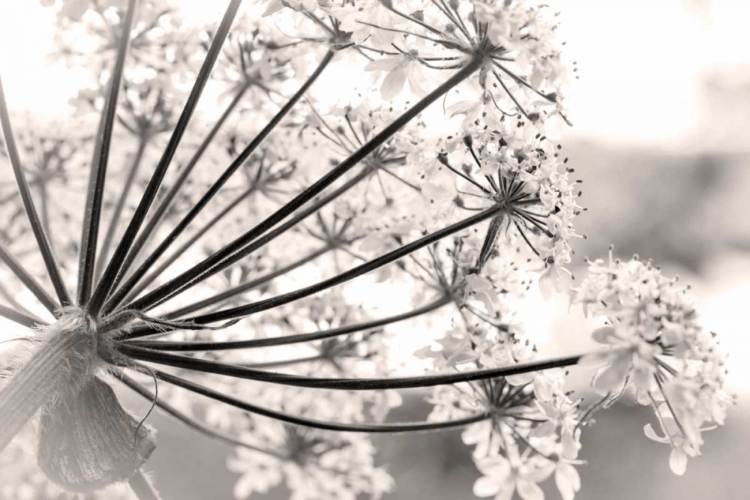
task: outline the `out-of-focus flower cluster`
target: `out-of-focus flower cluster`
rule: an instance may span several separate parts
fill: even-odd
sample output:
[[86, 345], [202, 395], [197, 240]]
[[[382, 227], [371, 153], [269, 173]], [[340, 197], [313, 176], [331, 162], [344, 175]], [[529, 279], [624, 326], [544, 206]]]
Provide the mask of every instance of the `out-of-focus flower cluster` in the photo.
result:
[[700, 324], [689, 288], [679, 285], [678, 280], [665, 277], [649, 260], [645, 262], [636, 257], [626, 262], [612, 259], [611, 254], [609, 262], [597, 261], [591, 263], [588, 276], [576, 291], [574, 301], [583, 304], [585, 313], [606, 318], [609, 324], [595, 331], [593, 337], [596, 342], [608, 346], [607, 350], [588, 356], [589, 361], [605, 363], [593, 381], [594, 389], [613, 400], [627, 391], [635, 391], [637, 399], [641, 404], [654, 406], [664, 437], [658, 436], [649, 423], [644, 430], [649, 438], [671, 445], [670, 467], [677, 475], [685, 472], [688, 457], [698, 456], [703, 443], [702, 432], [723, 424], [727, 407], [732, 401], [724, 389], [725, 359], [713, 333], [706, 332]]

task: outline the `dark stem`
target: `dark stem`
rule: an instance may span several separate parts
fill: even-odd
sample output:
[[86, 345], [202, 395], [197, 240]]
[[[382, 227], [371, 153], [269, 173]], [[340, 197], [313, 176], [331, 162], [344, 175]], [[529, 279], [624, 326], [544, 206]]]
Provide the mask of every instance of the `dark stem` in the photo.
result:
[[53, 315], [58, 316], [57, 310], [60, 306], [53, 297], [48, 294], [37, 281], [22, 265], [19, 261], [18, 262], [0, 241], [0, 258], [16, 276]]
[[346, 182], [322, 198], [316, 201], [284, 223], [253, 242], [249, 245], [225, 260], [189, 284], [171, 293], [166, 297], [148, 308], [148, 310], [166, 301], [170, 298], [208, 278], [237, 262], [254, 251], [264, 246], [293, 227], [300, 222], [354, 186], [374, 172], [371, 168], [366, 167]]
[[112, 136], [116, 114], [118, 97], [122, 82], [125, 63], [138, 0], [129, 0], [127, 13], [123, 21], [121, 37], [118, 44], [117, 54], [98, 128], [90, 172], [81, 238], [78, 277], [78, 289], [77, 304], [82, 305], [88, 302], [92, 291], [99, 227], [101, 218], [105, 184]]
[[189, 427], [207, 436], [224, 442], [230, 445], [237, 446], [271, 455], [281, 459], [283, 457], [279, 454], [270, 450], [266, 450], [241, 441], [218, 431], [212, 429], [193, 418], [181, 412], [165, 401], [157, 397], [144, 386], [133, 379], [124, 374], [119, 374], [115, 376], [125, 385], [142, 396], [150, 402], [154, 402], [156, 406], [183, 423]]
[[[236, 341], [216, 342], [188, 341], [183, 342], [157, 341], [143, 341], [127, 342], [131, 345], [166, 351], [212, 351], [242, 349], [277, 346], [322, 340], [352, 333], [371, 330], [383, 327], [387, 325], [416, 317], [436, 310], [452, 301], [450, 297], [444, 296], [421, 307], [408, 312], [380, 319], [317, 332], [291, 335], [280, 337]], [[131, 334], [125, 339], [137, 338]]]
[[518, 375], [577, 364], [582, 356], [578, 355], [540, 361], [521, 363], [515, 365], [471, 371], [419, 376], [391, 378], [364, 378], [360, 379], [344, 378], [322, 378], [271, 372], [171, 354], [163, 352], [126, 345], [122, 343], [116, 348], [121, 354], [138, 360], [195, 371], [289, 386], [309, 388], [361, 391], [429, 387]]
[[235, 208], [246, 198], [256, 191], [256, 186], [252, 186], [241, 194], [208, 222], [187, 241], [177, 249], [160, 265], [149, 275], [139, 282], [128, 295], [124, 300], [131, 300], [138, 296], [145, 289], [172, 264], [177, 260], [194, 244]]
[[395, 433], [418, 432], [449, 429], [468, 425], [491, 418], [490, 414], [482, 413], [465, 418], [441, 422], [378, 423], [343, 423], [322, 421], [288, 414], [248, 403], [210, 389], [181, 378], [159, 371], [154, 371], [157, 378], [190, 391], [252, 413], [295, 425], [324, 430], [343, 432], [372, 433]]
[[466, 219], [460, 221], [430, 234], [338, 275], [309, 286], [275, 297], [248, 304], [203, 315], [186, 318], [186, 321], [191, 321], [197, 324], [206, 324], [218, 321], [243, 317], [292, 302], [346, 282], [400, 259], [424, 247], [432, 244], [446, 237], [461, 231], [492, 217], [505, 208], [501, 205], [497, 205]]
[[47, 324], [46, 322], [32, 315], [26, 311], [19, 311], [18, 309], [6, 307], [7, 306], [0, 305], [0, 316], [5, 318], [30, 329]]
[[249, 87], [248, 85], [242, 85], [211, 129], [187, 164], [180, 172], [178, 178], [160, 202], [149, 220], [134, 243], [123, 264], [120, 274], [113, 287], [116, 288], [140, 253], [150, 237], [162, 221], [171, 204], [204, 153], [232, 112], [239, 103]]
[[118, 275], [122, 264], [145, 219], [178, 146], [182, 138], [209, 77], [242, 0], [231, 0], [209, 49], [194, 85], [165, 150], [155, 169], [132, 219], [105, 270], [103, 275], [86, 307], [90, 315], [94, 318], [98, 317], [105, 300], [112, 288]]
[[262, 369], [274, 368], [290, 366], [318, 361], [323, 361], [327, 358], [321, 355], [313, 355], [311, 356], [271, 361], [248, 363], [242, 363], [241, 365], [249, 368]]
[[230, 178], [245, 162], [289, 112], [330, 63], [336, 53], [329, 50], [313, 73], [282, 108], [212, 185], [209, 189], [170, 233], [133, 273], [117, 292], [110, 299], [105, 310], [110, 311], [116, 307], [151, 267], [176, 240], [180, 235], [227, 182]]
[[121, 215], [127, 199], [135, 179], [150, 137], [146, 135], [142, 135], [139, 139], [137, 150], [134, 156], [121, 194], [115, 208], [101, 247], [96, 267], [96, 274], [100, 278], [103, 271], [103, 265], [109, 254], [110, 248], [115, 236], [116, 231], [119, 224]]
[[478, 56], [473, 58], [460, 70], [449, 79], [403, 114], [348, 158], [262, 222], [205, 260], [129, 305], [128, 308], [145, 309], [191, 284], [208, 271], [220, 266], [227, 259], [277, 224], [320, 193], [380, 146], [432, 103], [472, 74], [482, 66], [483, 58]]
[[23, 171], [9, 116], [2, 83], [0, 78], [0, 120], [4, 134], [5, 144], [24, 207], [50, 279], [60, 302], [64, 306], [70, 305], [72, 302], [61, 275], [47, 236], [37, 213], [27, 180]]
[[300, 259], [285, 266], [253, 280], [228, 289], [218, 294], [186, 306], [164, 315], [165, 318], [170, 319], [177, 318], [219, 303], [247, 292], [265, 284], [279, 276], [284, 275], [314, 260], [333, 249], [330, 245], [326, 245]]

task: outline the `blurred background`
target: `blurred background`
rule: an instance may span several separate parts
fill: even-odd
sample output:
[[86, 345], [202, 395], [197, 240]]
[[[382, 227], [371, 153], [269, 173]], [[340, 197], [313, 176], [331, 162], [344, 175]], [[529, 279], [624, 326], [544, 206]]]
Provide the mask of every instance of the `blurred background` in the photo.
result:
[[[750, 3], [745, 0], [559, 0], [562, 36], [567, 42], [569, 57], [578, 62], [580, 78], [570, 87], [568, 104], [574, 126], [560, 142], [584, 188], [582, 203], [590, 209], [579, 219], [578, 232], [589, 236], [577, 242], [574, 274], [582, 274], [583, 257], [606, 257], [608, 245], [615, 244], [615, 255], [626, 258], [635, 253], [658, 262], [668, 275], [678, 274], [694, 288], [704, 325], [719, 334], [730, 357], [730, 387], [738, 397], [738, 406], [729, 412], [726, 426], [707, 434], [702, 457], [690, 461], [685, 477], [673, 476], [668, 467], [669, 447], [647, 440], [641, 429], [654, 418], [650, 409], [620, 405], [597, 416], [597, 424], [584, 433], [581, 500], [672, 499], [750, 499], [744, 474], [750, 442], [750, 332], [746, 324], [750, 297], [750, 29]], [[53, 18], [34, 0], [1, 0], [0, 5], [0, 63], [7, 94], [14, 97], [14, 108], [52, 115], [62, 112], [66, 99], [75, 92], [76, 71], [48, 65], [44, 56], [51, 48]], [[389, 499], [451, 499], [471, 497], [471, 485], [478, 475], [458, 432], [374, 438], [380, 448], [379, 461], [388, 465], [398, 487]], [[148, 464], [165, 499], [229, 498], [236, 478], [223, 465], [231, 449], [194, 433], [155, 410], [149, 420], [159, 431], [159, 446]], [[533, 328], [544, 353], [574, 353], [587, 346], [589, 329], [577, 308], [569, 310], [566, 297], [557, 297], [551, 310], [533, 297], [528, 306], [535, 316]], [[403, 406], [392, 413], [392, 420], [418, 420], [429, 411], [422, 392], [408, 392]], [[214, 2], [185, 1], [185, 10], [196, 16], [213, 15]], [[125, 404], [140, 413], [147, 409], [143, 402], [123, 392]], [[576, 392], [587, 397], [586, 375], [578, 374]], [[288, 493], [279, 488], [267, 498], [286, 498]], [[549, 498], [559, 498], [558, 492], [549, 490]]]

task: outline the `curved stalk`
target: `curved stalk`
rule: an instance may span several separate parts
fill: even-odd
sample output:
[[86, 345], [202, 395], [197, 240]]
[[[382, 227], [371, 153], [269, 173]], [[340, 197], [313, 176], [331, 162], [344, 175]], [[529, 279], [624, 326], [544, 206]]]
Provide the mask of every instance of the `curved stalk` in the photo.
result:
[[236, 446], [263, 453], [279, 458], [283, 458], [281, 455], [271, 450], [267, 450], [244, 442], [212, 429], [191, 417], [181, 412], [165, 401], [158, 397], [141, 384], [124, 374], [117, 374], [116, 378], [132, 390], [157, 406], [173, 417], [182, 422], [189, 427], [211, 438], [219, 440], [233, 446]]
[[339, 390], [365, 391], [370, 390], [402, 389], [445, 385], [517, 375], [577, 364], [583, 355], [576, 355], [540, 361], [536, 361], [495, 368], [442, 374], [392, 378], [366, 378], [361, 379], [341, 378], [320, 378], [265, 371], [210, 361], [169, 354], [163, 352], [126, 345], [122, 342], [116, 349], [122, 354], [137, 360], [206, 373], [210, 373], [232, 377], [297, 387]]
[[349, 423], [329, 422], [292, 415], [251, 404], [172, 375], [158, 371], [154, 371], [157, 378], [190, 391], [210, 398], [252, 413], [295, 425], [324, 430], [343, 432], [370, 433], [370, 434], [420, 432], [450, 429], [458, 427], [462, 427], [491, 418], [490, 413], [482, 413], [461, 419], [439, 422], [380, 423]]

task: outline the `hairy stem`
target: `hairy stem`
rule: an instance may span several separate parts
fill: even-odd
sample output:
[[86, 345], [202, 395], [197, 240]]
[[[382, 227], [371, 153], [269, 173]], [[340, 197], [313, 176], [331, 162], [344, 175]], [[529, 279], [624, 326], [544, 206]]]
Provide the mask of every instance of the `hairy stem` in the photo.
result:
[[78, 353], [89, 348], [93, 338], [86, 335], [68, 334], [74, 332], [62, 332], [39, 345], [28, 363], [18, 370], [7, 384], [0, 391], [0, 452], [36, 413], [42, 405], [58, 397], [67, 390], [80, 385], [89, 372]]
[[138, 0], [129, 0], [127, 12], [122, 25], [121, 37], [118, 43], [118, 50], [98, 128], [89, 178], [82, 231], [79, 262], [77, 303], [81, 305], [88, 302], [92, 289], [98, 238], [109, 158], [119, 93], [122, 82], [125, 62], [130, 40], [130, 36], [135, 17]]
[[134, 476], [129, 479], [128, 483], [131, 489], [138, 499], [139, 500], [161, 500], [161, 496], [157, 492], [150, 479], [145, 475], [141, 469], [139, 469]]
[[139, 137], [137, 149], [130, 165], [130, 168], [121, 193], [116, 205], [109, 225], [103, 241], [96, 266], [96, 276], [100, 278], [104, 268], [104, 264], [109, 254], [111, 245], [114, 239], [120, 220], [121, 215], [131, 189], [134, 182], [146, 148], [148, 144], [150, 137], [146, 135]]

